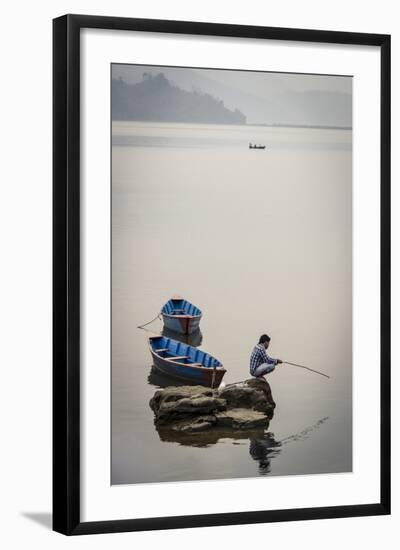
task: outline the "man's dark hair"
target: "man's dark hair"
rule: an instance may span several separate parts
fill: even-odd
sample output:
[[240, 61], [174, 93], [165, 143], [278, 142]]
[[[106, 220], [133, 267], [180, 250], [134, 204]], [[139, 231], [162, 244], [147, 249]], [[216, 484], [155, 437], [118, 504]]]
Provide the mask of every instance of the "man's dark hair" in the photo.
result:
[[270, 341], [270, 337], [266, 334], [264, 334], [260, 336], [259, 340], [259, 344], [264, 344], [262, 343], [268, 342]]

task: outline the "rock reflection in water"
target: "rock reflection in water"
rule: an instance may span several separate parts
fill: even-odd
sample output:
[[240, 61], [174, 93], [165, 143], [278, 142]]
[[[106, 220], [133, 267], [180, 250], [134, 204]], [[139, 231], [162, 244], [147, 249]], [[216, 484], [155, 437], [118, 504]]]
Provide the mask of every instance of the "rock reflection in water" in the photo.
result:
[[176, 340], [194, 347], [197, 347], [201, 345], [203, 338], [202, 332], [199, 327], [196, 331], [189, 335], [182, 334], [171, 330], [165, 327], [164, 326], [161, 335]]
[[252, 438], [263, 438], [264, 434], [264, 429], [241, 430], [217, 428], [198, 432], [185, 432], [174, 430], [172, 430], [165, 426], [161, 426], [156, 428], [161, 441], [168, 442], [174, 442], [183, 446], [202, 447], [209, 447], [216, 444], [222, 440], [227, 439], [237, 443], [241, 440], [244, 442]]
[[301, 432], [287, 437], [280, 441], [276, 440], [273, 432], [266, 432], [265, 429], [241, 430], [229, 430], [219, 429], [209, 430], [202, 432], [190, 433], [180, 432], [163, 427], [156, 427], [160, 440], [166, 442], [174, 442], [184, 446], [201, 447], [209, 447], [216, 444], [225, 439], [231, 440], [232, 444], [238, 444], [239, 441], [249, 441], [249, 453], [251, 458], [258, 463], [258, 470], [260, 475], [266, 475], [271, 473], [271, 461], [279, 455], [283, 446], [301, 440], [307, 439], [313, 431], [317, 429], [329, 419], [329, 417], [324, 417], [314, 424], [306, 428]]
[[271, 469], [271, 459], [279, 455], [281, 443], [275, 439], [274, 434], [270, 432], [266, 432], [262, 429], [254, 430], [227, 430], [217, 429], [194, 433], [185, 433], [179, 432], [163, 427], [159, 427], [157, 431], [161, 441], [178, 443], [178, 445], [205, 448], [212, 446], [218, 443], [222, 440], [231, 440], [232, 444], [237, 444], [241, 441], [244, 443], [249, 440], [249, 453], [252, 459], [258, 463], [259, 474], [264, 475], [270, 473]]

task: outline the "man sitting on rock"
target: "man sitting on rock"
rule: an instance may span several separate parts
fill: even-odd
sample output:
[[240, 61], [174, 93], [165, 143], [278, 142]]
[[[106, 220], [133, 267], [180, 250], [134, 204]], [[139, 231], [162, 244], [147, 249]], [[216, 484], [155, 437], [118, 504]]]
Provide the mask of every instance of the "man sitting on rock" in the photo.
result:
[[270, 373], [274, 370], [276, 365], [283, 362], [279, 359], [275, 359], [271, 357], [266, 353], [266, 349], [268, 349], [270, 341], [270, 336], [264, 334], [259, 337], [259, 342], [254, 348], [251, 355], [250, 360], [250, 374], [255, 377], [262, 377], [266, 374]]

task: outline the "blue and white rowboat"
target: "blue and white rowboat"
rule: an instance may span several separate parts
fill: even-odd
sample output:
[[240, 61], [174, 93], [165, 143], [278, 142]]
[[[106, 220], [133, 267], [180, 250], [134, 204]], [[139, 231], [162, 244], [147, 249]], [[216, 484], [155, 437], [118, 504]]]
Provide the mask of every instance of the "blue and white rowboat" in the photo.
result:
[[174, 296], [161, 308], [161, 313], [165, 327], [169, 330], [183, 334], [191, 334], [197, 330], [198, 330], [202, 314], [201, 310], [190, 302], [179, 296]]
[[163, 374], [189, 382], [215, 388], [219, 386], [226, 371], [219, 360], [205, 352], [189, 345], [164, 336], [150, 336], [148, 339], [154, 367]]

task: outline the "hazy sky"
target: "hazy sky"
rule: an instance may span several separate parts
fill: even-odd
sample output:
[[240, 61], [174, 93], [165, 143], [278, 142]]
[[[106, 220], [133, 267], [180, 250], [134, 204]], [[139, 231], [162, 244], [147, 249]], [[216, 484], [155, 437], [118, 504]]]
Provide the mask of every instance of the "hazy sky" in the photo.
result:
[[141, 82], [144, 71], [155, 75], [161, 72], [175, 85], [187, 91], [199, 90], [221, 99], [228, 108], [233, 109], [237, 108], [247, 116], [247, 123], [269, 123], [341, 126], [352, 126], [352, 78], [347, 76], [333, 76], [222, 70], [148, 66], [138, 65], [112, 65], [112, 78], [120, 78], [129, 83]]

